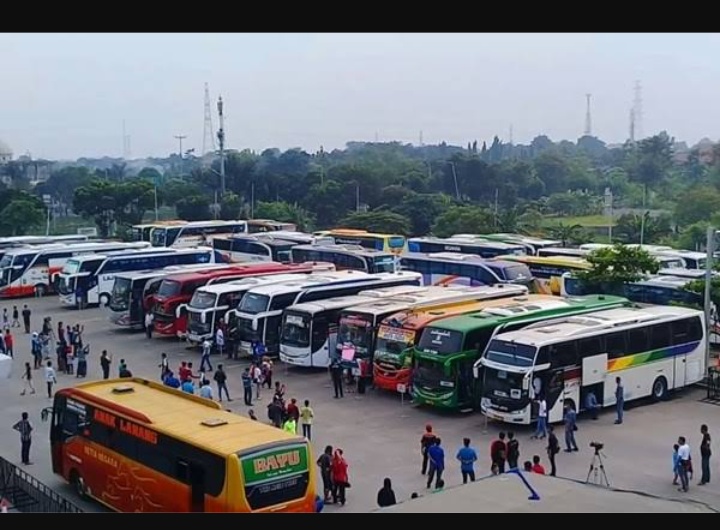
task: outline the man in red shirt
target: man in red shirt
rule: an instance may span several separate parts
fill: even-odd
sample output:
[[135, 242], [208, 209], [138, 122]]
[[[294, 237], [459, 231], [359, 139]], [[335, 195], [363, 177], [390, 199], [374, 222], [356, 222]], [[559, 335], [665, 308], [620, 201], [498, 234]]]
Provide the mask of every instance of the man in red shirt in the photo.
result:
[[187, 367], [187, 363], [183, 360], [178, 370], [178, 375], [181, 383], [191, 380], [192, 376], [192, 370]]
[[296, 398], [292, 398], [290, 402], [286, 407], [286, 412], [288, 416], [293, 419], [296, 423], [296, 434], [297, 432], [297, 422], [299, 421], [300, 413], [299, 409], [297, 405], [297, 401]]
[[425, 428], [425, 431], [422, 436], [420, 441], [422, 458], [422, 463], [421, 474], [424, 475], [427, 473], [428, 461], [428, 454], [427, 452], [428, 448], [434, 444], [437, 437], [433, 430], [432, 426], [428, 423]]
[[533, 473], [535, 473], [545, 475], [545, 471], [544, 467], [540, 464], [540, 458], [538, 455], [534, 455], [536, 456], [533, 456], [533, 464], [531, 469]]

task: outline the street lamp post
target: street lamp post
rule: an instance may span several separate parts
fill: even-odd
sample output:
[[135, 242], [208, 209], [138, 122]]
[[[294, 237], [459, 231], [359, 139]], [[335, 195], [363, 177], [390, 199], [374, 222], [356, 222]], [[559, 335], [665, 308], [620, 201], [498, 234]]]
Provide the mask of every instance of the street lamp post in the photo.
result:
[[706, 350], [705, 354], [706, 366], [706, 371], [710, 366], [710, 343], [713, 333], [713, 320], [712, 315], [711, 288], [715, 240], [718, 231], [713, 227], [708, 227], [707, 231], [706, 250], [705, 287], [704, 285], [704, 312], [707, 334]]

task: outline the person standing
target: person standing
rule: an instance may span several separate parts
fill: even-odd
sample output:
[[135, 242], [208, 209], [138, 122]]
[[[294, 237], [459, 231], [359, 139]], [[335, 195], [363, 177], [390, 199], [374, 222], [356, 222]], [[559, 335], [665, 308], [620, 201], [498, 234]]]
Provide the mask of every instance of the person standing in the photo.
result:
[[8, 329], [10, 326], [9, 316], [7, 308], [3, 308], [2, 319], [3, 329]]
[[292, 417], [288, 415], [282, 426], [283, 430], [291, 434], [297, 434], [297, 424], [296, 420]]
[[262, 370], [260, 366], [260, 361], [254, 362], [251, 366], [251, 371], [253, 382], [255, 386], [256, 390], [256, 400], [261, 400], [261, 391], [263, 380], [263, 375]]
[[245, 368], [245, 369], [241, 377], [243, 386], [244, 396], [244, 403], [248, 406], [252, 406], [252, 399], [253, 395], [252, 388], [252, 379], [249, 368]]
[[311, 441], [311, 433], [314, 414], [313, 410], [310, 406], [310, 401], [305, 399], [303, 407], [300, 410], [300, 414], [302, 429], [302, 435]]
[[16, 423], [12, 428], [20, 433], [21, 445], [21, 462], [25, 465], [31, 465], [32, 463], [29, 458], [32, 435], [33, 428], [29, 421], [27, 412], [23, 412], [21, 416], [21, 420]]
[[76, 374], [76, 378], [85, 378], [87, 373], [87, 359], [86, 352], [87, 350], [83, 347], [78, 347], [76, 350], [77, 367]]
[[491, 445], [490, 451], [491, 455], [491, 466], [493, 465], [497, 467], [499, 473], [501, 474], [505, 472], [505, 465], [507, 452], [507, 448], [505, 440], [506, 435], [504, 432], [500, 432], [497, 439]]
[[331, 377], [333, 385], [334, 393], [334, 398], [338, 399], [343, 397], [343, 385], [342, 378], [343, 370], [341, 364], [338, 359], [334, 359], [330, 366]]
[[507, 464], [509, 469], [517, 469], [520, 454], [519, 449], [519, 441], [515, 437], [513, 432], [508, 432], [507, 436], [508, 440], [507, 445]]
[[295, 432], [294, 430], [293, 434], [297, 434], [297, 426], [300, 416], [300, 411], [298, 407], [296, 398], [291, 398], [290, 403], [286, 406], [286, 411], [288, 418], [294, 421]]
[[25, 334], [29, 334], [30, 333], [31, 323], [31, 311], [28, 307], [26, 303], [23, 308], [22, 315], [24, 326]]
[[434, 444], [437, 437], [433, 431], [432, 425], [428, 424], [425, 427], [425, 431], [421, 437], [420, 444], [422, 459], [421, 475], [425, 475], [428, 467], [428, 449]]
[[4, 340], [5, 342], [6, 354], [10, 356], [11, 358], [14, 357], [13, 347], [14, 343], [14, 339], [9, 328], [5, 332]]
[[108, 354], [107, 350], [103, 350], [100, 357], [100, 363], [103, 375], [103, 379], [105, 380], [109, 379], [111, 363], [112, 359]]
[[702, 439], [700, 447], [701, 461], [701, 479], [698, 485], [707, 485], [710, 481], [710, 458], [712, 454], [711, 449], [711, 439], [707, 425], [703, 424], [700, 429]]
[[678, 452], [679, 450], [679, 445], [675, 443], [673, 447], [672, 460], [673, 480], [672, 485], [678, 485], [679, 473], [679, 469], [680, 461]]
[[616, 404], [617, 418], [615, 424], [623, 424], [624, 408], [624, 388], [620, 377], [616, 377], [616, 387], [615, 392]]
[[161, 370], [160, 374], [160, 378], [164, 381], [167, 375], [170, 371], [169, 366], [169, 361], [166, 353], [164, 351], [161, 355], [161, 361], [158, 366]]
[[436, 489], [440, 487], [439, 485], [442, 481], [442, 477], [444, 470], [444, 451], [441, 445], [441, 438], [435, 438], [434, 442], [428, 449], [429, 464], [427, 484], [426, 487], [430, 488], [433, 478], [435, 478], [435, 487]]
[[475, 482], [475, 477], [474, 464], [477, 460], [477, 454], [475, 450], [470, 447], [471, 438], [463, 438], [463, 446], [458, 451], [456, 458], [460, 461], [463, 484], [467, 484], [469, 478], [471, 482]]
[[19, 311], [16, 305], [13, 305], [12, 318], [12, 326], [13, 328], [18, 327], [20, 327], [19, 318]]
[[565, 443], [566, 447], [565, 452], [577, 452], [578, 450], [577, 444], [575, 438], [575, 432], [577, 428], [576, 421], [577, 423], [577, 415], [573, 407], [566, 403], [565, 408], [564, 423]]
[[34, 332], [31, 339], [31, 351], [33, 356], [34, 362], [34, 369], [40, 369], [42, 365], [42, 347], [40, 339], [37, 332]]
[[319, 466], [323, 485], [324, 497], [324, 503], [331, 503], [331, 493], [333, 492], [332, 477], [331, 468], [332, 470], [332, 463], [333, 447], [329, 445], [326, 446], [324, 451], [317, 460], [317, 465]]
[[598, 420], [598, 413], [599, 407], [595, 393], [591, 391], [587, 394], [586, 399], [586, 409], [591, 415], [592, 420]]
[[556, 476], [556, 462], [555, 460], [556, 456], [560, 451], [560, 447], [558, 439], [554, 432], [554, 427], [549, 425], [548, 430], [548, 444], [546, 448], [547, 453], [551, 468], [550, 476]]
[[225, 339], [223, 330], [221, 326], [218, 326], [215, 335], [215, 343], [218, 353], [222, 357], [224, 353], [225, 345]]
[[212, 371], [213, 369], [210, 359], [212, 345], [210, 341], [206, 339], [202, 344], [202, 349], [200, 369], [201, 373], [205, 371], [205, 365], [207, 365], [209, 371]]
[[230, 398], [226, 382], [227, 382], [227, 375], [224, 371], [223, 364], [218, 364], [217, 370], [214, 372], [213, 378], [217, 385], [218, 391], [218, 397], [220, 402], [222, 402], [223, 390], [225, 393], [225, 395], [228, 402], [233, 400]]
[[30, 363], [26, 361], [24, 371], [22, 378], [24, 381], [24, 385], [21, 394], [23, 397], [26, 393], [26, 391], [29, 387], [31, 394], [35, 394], [35, 389], [32, 382], [32, 369]]
[[54, 369], [52, 366], [52, 361], [48, 360], [46, 364], [45, 371], [45, 378], [47, 389], [48, 398], [51, 399], [52, 395], [53, 385], [57, 383], [56, 374]]
[[678, 450], [679, 463], [678, 470], [681, 483], [681, 487], [678, 491], [687, 492], [689, 489], [689, 482], [688, 473], [690, 465], [690, 448], [686, 441], [685, 437], [680, 436], [678, 440], [679, 449]]
[[346, 502], [346, 490], [349, 485], [348, 466], [346, 459], [345, 461], [343, 450], [338, 448], [335, 452], [332, 459], [331, 468], [333, 488], [333, 501], [336, 505], [339, 502], [341, 506], [344, 506]]
[[382, 508], [390, 506], [395, 505], [397, 501], [396, 500], [395, 494], [392, 488], [391, 478], [385, 478], [383, 482], [383, 487], [378, 491], [377, 498], [377, 502], [378, 506]]
[[538, 405], [537, 428], [535, 433], [530, 438], [537, 439], [544, 439], [547, 435], [547, 404], [544, 396], [541, 396], [539, 400], [537, 401]]
[[273, 364], [271, 360], [267, 358], [263, 357], [261, 366], [263, 378], [263, 386], [265, 386], [269, 389], [272, 389], [273, 375]]
[[153, 331], [153, 323], [154, 317], [152, 311], [148, 311], [145, 315], [144, 324], [146, 336], [147, 339], [151, 339]]

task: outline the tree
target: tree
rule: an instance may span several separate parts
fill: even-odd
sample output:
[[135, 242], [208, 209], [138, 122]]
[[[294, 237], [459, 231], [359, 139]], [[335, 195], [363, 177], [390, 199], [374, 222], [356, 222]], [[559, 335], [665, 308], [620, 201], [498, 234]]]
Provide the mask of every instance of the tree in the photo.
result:
[[699, 186], [690, 189], [679, 196], [675, 208], [675, 219], [678, 224], [682, 226], [687, 226], [702, 221], [706, 221], [710, 219], [712, 215], [720, 211], [720, 193], [714, 188], [710, 186]]
[[592, 252], [586, 256], [586, 260], [592, 265], [590, 269], [576, 273], [586, 289], [593, 292], [618, 293], [623, 284], [640, 280], [647, 274], [655, 274], [659, 269], [659, 262], [642, 248], [617, 244], [611, 247], [602, 248]]
[[562, 242], [562, 246], [566, 247], [569, 242], [575, 242], [581, 232], [582, 228], [581, 224], [569, 224], [559, 223], [549, 229], [552, 238], [558, 239]]
[[220, 204], [219, 218], [225, 220], [235, 220], [240, 218], [243, 204], [241, 199], [235, 193], [227, 191], [222, 197]]
[[0, 230], [3, 235], [10, 236], [24, 235], [31, 229], [42, 224], [45, 221], [46, 211], [43, 204], [33, 196], [26, 194], [26, 197], [21, 197], [13, 200], [3, 207], [0, 211]]
[[173, 178], [164, 182], [162, 186], [159, 189], [162, 193], [164, 205], [173, 206], [182, 199], [191, 196], [202, 195], [201, 187], [196, 183], [180, 178]]
[[154, 185], [160, 186], [162, 183], [162, 174], [156, 169], [152, 167], [145, 167], [138, 173], [137, 178], [151, 182]]
[[644, 215], [632, 214], [624, 214], [618, 218], [612, 234], [624, 243], [637, 243], [650, 244], [656, 242], [661, 238], [671, 233], [670, 219], [666, 216], [651, 216], [649, 212], [645, 212]]
[[73, 203], [74, 194], [76, 189], [89, 184], [94, 178], [87, 167], [78, 167], [73, 166], [66, 167], [52, 173], [46, 182], [38, 183], [34, 190], [37, 195], [42, 196], [46, 194], [51, 196], [55, 200], [61, 203], [65, 207], [70, 207]]
[[452, 199], [448, 196], [444, 194], [419, 194], [411, 192], [406, 194], [400, 203], [391, 208], [394, 212], [404, 216], [410, 220], [411, 226], [410, 234], [416, 236], [422, 236], [428, 234], [431, 230], [433, 224], [439, 215], [448, 209], [452, 203]]
[[405, 216], [386, 210], [375, 210], [367, 212], [357, 212], [349, 215], [340, 221], [340, 225], [347, 228], [362, 229], [371, 232], [406, 235], [410, 233], [410, 220]]
[[73, 201], [73, 210], [77, 213], [81, 215], [93, 218], [98, 229], [100, 237], [108, 237], [110, 233], [110, 228], [112, 223], [115, 219], [115, 211], [117, 207], [117, 203], [115, 194], [116, 184], [106, 180], [93, 180], [89, 184], [82, 186], [75, 190]]
[[212, 216], [210, 210], [210, 201], [206, 196], [198, 195], [194, 195], [182, 199], [177, 202], [175, 206], [178, 218], [189, 221], [196, 221], [209, 220]]
[[482, 208], [471, 206], [452, 206], [437, 218], [432, 230], [433, 234], [439, 237], [448, 237], [454, 234], [463, 233], [488, 233], [492, 231], [493, 223], [493, 217], [492, 213]]

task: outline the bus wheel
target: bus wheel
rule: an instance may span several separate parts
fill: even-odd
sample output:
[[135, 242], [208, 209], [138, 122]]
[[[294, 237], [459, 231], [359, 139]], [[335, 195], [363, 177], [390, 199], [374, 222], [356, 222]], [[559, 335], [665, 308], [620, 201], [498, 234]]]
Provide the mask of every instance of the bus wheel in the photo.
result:
[[46, 295], [48, 290], [46, 286], [43, 284], [39, 284], [35, 286], [35, 290], [36, 294], [38, 297], [42, 297]]
[[80, 475], [78, 471], [73, 470], [70, 475], [70, 481], [76, 492], [79, 497], [84, 499], [87, 495], [86, 490], [86, 486], [84, 480]]
[[99, 298], [99, 302], [101, 307], [104, 307], [108, 305], [110, 300], [109, 297], [109, 295], [105, 294], [101, 294]]
[[665, 400], [667, 396], [668, 386], [665, 377], [658, 377], [654, 382], [652, 388], [652, 396], [655, 401], [660, 401]]

